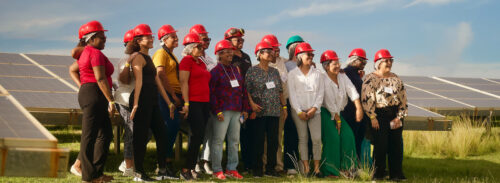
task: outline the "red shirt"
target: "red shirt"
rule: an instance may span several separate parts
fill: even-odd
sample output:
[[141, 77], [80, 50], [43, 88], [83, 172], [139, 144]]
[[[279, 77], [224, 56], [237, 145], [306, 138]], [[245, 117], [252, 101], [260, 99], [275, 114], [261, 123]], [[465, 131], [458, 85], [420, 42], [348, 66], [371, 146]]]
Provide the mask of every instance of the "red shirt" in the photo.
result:
[[188, 83], [189, 91], [189, 101], [198, 102], [209, 102], [210, 96], [209, 82], [211, 75], [206, 66], [199, 58], [198, 60], [198, 64], [194, 57], [189, 55], [184, 57], [181, 61], [179, 65], [179, 70], [184, 71], [189, 71], [190, 75]]
[[80, 80], [82, 85], [86, 83], [95, 83], [97, 82], [93, 71], [93, 67], [100, 66], [104, 66], [105, 70], [105, 74], [107, 78], [109, 85], [110, 89], [112, 86], [112, 81], [111, 76], [114, 71], [114, 67], [113, 65], [105, 55], [99, 50], [91, 46], [86, 46], [81, 54], [81, 55], [78, 61], [80, 76]]

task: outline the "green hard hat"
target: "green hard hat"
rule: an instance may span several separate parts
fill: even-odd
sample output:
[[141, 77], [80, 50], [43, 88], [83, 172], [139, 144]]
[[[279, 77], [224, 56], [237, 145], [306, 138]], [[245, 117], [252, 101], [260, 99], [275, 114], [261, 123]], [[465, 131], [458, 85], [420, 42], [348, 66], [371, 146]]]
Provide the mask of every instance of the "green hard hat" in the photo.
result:
[[291, 37], [290, 37], [287, 42], [286, 45], [287, 50], [291, 44], [298, 42], [304, 42], [304, 41], [299, 35], [295, 35]]

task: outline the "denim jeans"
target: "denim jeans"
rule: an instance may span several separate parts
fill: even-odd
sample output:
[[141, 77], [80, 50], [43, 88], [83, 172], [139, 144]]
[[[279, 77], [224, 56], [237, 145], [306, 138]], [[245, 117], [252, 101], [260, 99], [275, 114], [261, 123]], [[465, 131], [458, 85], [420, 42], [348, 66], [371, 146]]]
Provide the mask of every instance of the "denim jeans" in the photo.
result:
[[221, 164], [222, 159], [223, 155], [223, 143], [227, 133], [227, 145], [228, 157], [226, 170], [236, 170], [238, 163], [238, 151], [239, 147], [240, 127], [240, 120], [241, 112], [237, 111], [223, 111], [224, 121], [214, 120], [212, 125], [213, 125], [212, 143], [211, 148], [212, 168], [214, 172], [219, 172], [223, 170]]

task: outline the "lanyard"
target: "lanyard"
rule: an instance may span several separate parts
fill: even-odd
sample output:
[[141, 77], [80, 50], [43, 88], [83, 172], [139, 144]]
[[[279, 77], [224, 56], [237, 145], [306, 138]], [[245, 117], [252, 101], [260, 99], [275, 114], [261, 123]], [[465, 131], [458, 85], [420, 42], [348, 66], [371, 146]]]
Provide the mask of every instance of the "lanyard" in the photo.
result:
[[[226, 75], [229, 79], [231, 82], [231, 79], [229, 75], [225, 69], [224, 65], [222, 64], [221, 64], [224, 71]], [[234, 71], [232, 67], [230, 66], [229, 66], [231, 69], [231, 71], [233, 75], [235, 80], [237, 79], [234, 73]]]

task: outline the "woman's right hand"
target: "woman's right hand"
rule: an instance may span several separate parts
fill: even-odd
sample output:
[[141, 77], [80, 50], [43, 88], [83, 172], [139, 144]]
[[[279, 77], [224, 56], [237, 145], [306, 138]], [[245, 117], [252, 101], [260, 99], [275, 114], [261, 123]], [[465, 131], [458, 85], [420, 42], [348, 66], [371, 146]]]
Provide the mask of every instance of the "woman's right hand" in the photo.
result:
[[250, 105], [253, 111], [258, 112], [260, 112], [262, 109], [262, 107], [257, 104], [253, 103], [255, 102], [250, 102]]
[[185, 106], [187, 105], [183, 106], [182, 111], [179, 112], [182, 114], [184, 114], [184, 118], [187, 119], [189, 111], [189, 106]]
[[172, 95], [173, 101], [174, 99], [175, 106], [181, 106], [181, 104], [182, 104], [180, 99], [175, 95]]
[[379, 128], [379, 123], [377, 119], [378, 118], [372, 118], [371, 121], [372, 128], [376, 129], [374, 130], [379, 130], [380, 126]]
[[138, 105], [134, 105], [131, 112], [130, 119], [131, 120], [133, 120], [137, 111]]

